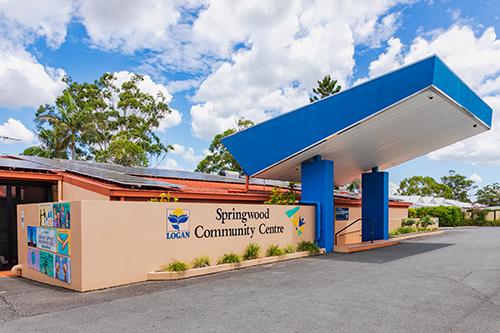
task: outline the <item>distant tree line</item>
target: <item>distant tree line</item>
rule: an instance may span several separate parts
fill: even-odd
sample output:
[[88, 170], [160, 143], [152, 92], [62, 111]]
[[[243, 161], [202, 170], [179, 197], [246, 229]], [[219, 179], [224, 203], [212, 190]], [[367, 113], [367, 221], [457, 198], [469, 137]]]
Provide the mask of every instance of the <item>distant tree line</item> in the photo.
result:
[[[433, 178], [428, 176], [415, 176], [403, 179], [399, 185], [398, 194], [403, 195], [414, 195], [440, 197], [466, 202], [471, 202], [470, 194], [478, 187], [474, 181], [463, 175], [457, 173], [453, 170], [450, 170], [448, 175], [441, 177], [439, 182]], [[500, 205], [500, 184], [495, 183], [486, 186], [478, 190], [475, 194], [476, 198], [476, 202], [490, 206], [496, 206]]]

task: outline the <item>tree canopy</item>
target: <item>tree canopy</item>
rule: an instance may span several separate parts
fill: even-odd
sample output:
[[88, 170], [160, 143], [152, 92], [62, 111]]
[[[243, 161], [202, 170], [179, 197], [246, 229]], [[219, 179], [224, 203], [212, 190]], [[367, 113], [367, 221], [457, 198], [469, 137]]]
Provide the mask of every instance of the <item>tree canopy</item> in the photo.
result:
[[222, 133], [217, 134], [213, 139], [209, 147], [209, 153], [205, 158], [200, 161], [195, 170], [196, 171], [200, 172], [216, 174], [222, 171], [226, 170], [230, 171], [243, 172], [242, 168], [237, 162], [232, 155], [222, 143], [220, 139], [254, 125], [252, 121], [242, 118], [240, 118], [237, 123], [235, 128], [228, 129]]
[[318, 85], [317, 88], [313, 88], [313, 96], [309, 98], [311, 103], [332, 95], [337, 93], [341, 90], [341, 86], [337, 84], [337, 80], [333, 80], [330, 75], [325, 75], [323, 79], [318, 81], [317, 80]]
[[462, 175], [458, 174], [454, 170], [450, 170], [447, 175], [440, 178], [441, 182], [437, 182], [433, 177], [415, 176], [403, 179], [400, 183], [398, 191], [398, 194], [403, 195], [415, 195], [426, 196], [443, 197], [447, 199], [452, 199], [464, 202], [470, 202], [469, 192], [476, 188], [475, 182]]
[[485, 205], [492, 206], [500, 206], [500, 184], [498, 183], [492, 183], [494, 184], [487, 185], [477, 191], [476, 196], [477, 202]]
[[452, 199], [452, 193], [451, 189], [447, 186], [443, 184], [438, 183], [434, 178], [427, 176], [413, 176], [402, 180], [399, 185], [398, 194], [403, 195], [411, 195], [428, 196], [443, 197], [448, 199]]
[[173, 147], [163, 143], [154, 131], [159, 125], [161, 120], [168, 116], [171, 111], [166, 101], [166, 97], [159, 91], [155, 97], [143, 91], [138, 87], [143, 77], [135, 74], [127, 81], [118, 86], [114, 75], [106, 73], [92, 83], [81, 83], [75, 82], [68, 78], [63, 78], [67, 85], [66, 89], [56, 99], [53, 105], [43, 105], [38, 108], [35, 118], [37, 126], [37, 133], [40, 144], [25, 150], [22, 154], [54, 158], [67, 158], [75, 160], [94, 160], [100, 162], [109, 162], [129, 166], [147, 166], [152, 158], [161, 159]]
[[474, 181], [470, 179], [463, 175], [457, 173], [453, 170], [450, 170], [448, 175], [441, 177], [441, 182], [450, 188], [452, 192], [452, 198], [455, 200], [466, 202], [470, 201], [469, 192], [477, 188]]

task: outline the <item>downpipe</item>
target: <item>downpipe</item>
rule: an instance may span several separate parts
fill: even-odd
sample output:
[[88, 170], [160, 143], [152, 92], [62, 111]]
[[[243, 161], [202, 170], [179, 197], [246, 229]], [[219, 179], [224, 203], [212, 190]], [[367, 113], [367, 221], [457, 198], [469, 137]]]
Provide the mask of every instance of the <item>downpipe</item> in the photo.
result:
[[11, 272], [17, 275], [17, 276], [21, 276], [22, 272], [22, 265], [20, 264], [18, 264], [16, 265], [11, 268]]

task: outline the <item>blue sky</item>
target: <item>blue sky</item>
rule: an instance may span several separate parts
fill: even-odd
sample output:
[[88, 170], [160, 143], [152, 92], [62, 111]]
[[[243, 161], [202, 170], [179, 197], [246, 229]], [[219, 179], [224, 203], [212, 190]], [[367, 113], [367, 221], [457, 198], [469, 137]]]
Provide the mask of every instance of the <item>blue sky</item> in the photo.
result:
[[[105, 72], [114, 72], [125, 78], [132, 72], [147, 75], [146, 91], [162, 90], [171, 96], [170, 105], [176, 113], [161, 126], [160, 137], [177, 148], [163, 163], [162, 167], [192, 170], [204, 154], [213, 134], [235, 125], [235, 119], [240, 116], [259, 122], [307, 103], [308, 95], [317, 80], [327, 73], [335, 76], [345, 87], [434, 53], [440, 56], [482, 97], [495, 109], [500, 107], [500, 39], [495, 35], [500, 29], [500, 1], [399, 1], [395, 0], [359, 1], [211, 1], [207, 0], [175, 1], [148, 0], [144, 1], [51, 0], [41, 4], [36, 1], [3, 1], [0, 5], [0, 133], [21, 138], [23, 143], [0, 142], [0, 153], [18, 153], [36, 142], [33, 119], [36, 108], [42, 103], [50, 103], [64, 87], [59, 78], [65, 74], [77, 81], [92, 81]], [[500, 145], [499, 117], [495, 116], [493, 129], [489, 132], [389, 170], [392, 183], [397, 183], [406, 176], [429, 175], [438, 178], [452, 169], [475, 179], [480, 186], [499, 181]]]

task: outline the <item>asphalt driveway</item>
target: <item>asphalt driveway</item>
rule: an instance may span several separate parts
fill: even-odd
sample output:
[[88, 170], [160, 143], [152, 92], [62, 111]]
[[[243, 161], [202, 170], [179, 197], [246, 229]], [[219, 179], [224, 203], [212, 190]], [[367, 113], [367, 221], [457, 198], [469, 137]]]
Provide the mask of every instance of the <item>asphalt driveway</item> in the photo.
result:
[[171, 332], [381, 332], [500, 332], [500, 228], [452, 229], [443, 234], [405, 242], [397, 246], [353, 254], [334, 254], [296, 260], [182, 281], [145, 283], [81, 294], [67, 291], [16, 278], [0, 279], [0, 332], [77, 332], [81, 331], [106, 332], [152, 331]]

